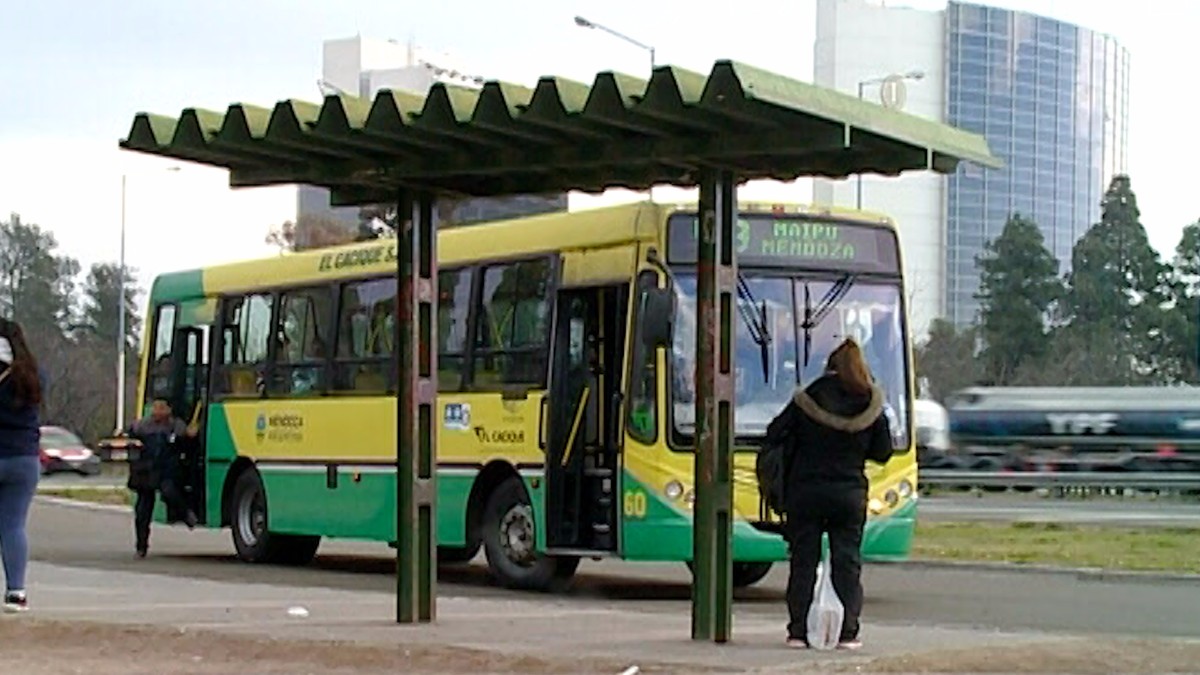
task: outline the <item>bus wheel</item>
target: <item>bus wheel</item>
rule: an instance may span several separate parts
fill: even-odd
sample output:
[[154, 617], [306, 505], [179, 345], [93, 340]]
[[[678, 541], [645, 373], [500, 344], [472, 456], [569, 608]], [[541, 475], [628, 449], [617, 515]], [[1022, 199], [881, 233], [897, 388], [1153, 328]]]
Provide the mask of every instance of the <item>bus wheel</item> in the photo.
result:
[[304, 565], [310, 563], [319, 547], [320, 537], [303, 535], [288, 535], [271, 533], [267, 528], [268, 518], [266, 494], [257, 471], [249, 470], [242, 473], [235, 484], [232, 497], [233, 502], [232, 535], [238, 557], [243, 561], [253, 563], [278, 563], [290, 565]]
[[437, 559], [439, 563], [448, 564], [461, 564], [470, 562], [478, 553], [480, 549], [480, 543], [477, 541], [471, 545], [459, 547], [457, 546], [439, 546], [437, 550]]
[[[742, 588], [751, 586], [762, 580], [771, 570], [773, 563], [769, 562], [734, 562], [732, 566], [732, 583], [735, 588]], [[694, 562], [688, 560], [686, 565], [693, 574], [695, 573]]]
[[774, 564], [770, 562], [735, 562], [732, 567], [732, 583], [735, 588], [743, 588], [751, 586], [759, 582], [768, 574]]
[[526, 590], [553, 590], [566, 582], [574, 573], [579, 563], [578, 557], [556, 557], [539, 554], [536, 549], [536, 532], [532, 506], [523, 482], [516, 478], [510, 478], [499, 485], [489, 497], [484, 515], [482, 540], [491, 575], [505, 587]]

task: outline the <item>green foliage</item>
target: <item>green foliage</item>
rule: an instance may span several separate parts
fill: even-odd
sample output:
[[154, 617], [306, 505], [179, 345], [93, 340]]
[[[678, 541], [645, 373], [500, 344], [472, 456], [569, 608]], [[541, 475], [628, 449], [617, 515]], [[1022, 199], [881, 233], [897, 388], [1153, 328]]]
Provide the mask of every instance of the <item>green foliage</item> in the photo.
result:
[[[956, 331], [947, 325], [935, 326], [928, 341], [917, 349], [918, 376], [927, 378], [936, 397], [972, 383], [1035, 386], [1106, 386], [1136, 384], [1170, 384], [1200, 381], [1200, 221], [1185, 227], [1171, 263], [1167, 265], [1149, 243], [1129, 176], [1114, 177], [1103, 199], [1101, 218], [1074, 244], [1070, 271], [1062, 282], [1055, 278], [1059, 264], [1046, 249], [1037, 225], [1014, 213], [999, 238], [989, 242], [977, 262], [981, 271], [979, 323]], [[972, 352], [977, 337], [980, 350]]]
[[71, 318], [73, 308], [71, 298], [74, 287], [74, 277], [79, 273], [79, 264], [71, 258], [54, 254], [59, 244], [54, 236], [36, 225], [22, 222], [19, 215], [13, 213], [8, 221], [0, 222], [0, 312], [22, 324], [32, 341], [45, 339], [66, 327]]
[[1015, 214], [1008, 221], [1000, 236], [986, 244], [984, 254], [976, 260], [981, 272], [981, 288], [976, 297], [981, 301], [980, 327], [984, 345], [983, 355], [988, 379], [997, 385], [1010, 384], [1024, 365], [1039, 362], [1047, 352], [1046, 332], [1050, 307], [1062, 296], [1063, 287], [1057, 276], [1059, 263], [1045, 246], [1042, 233], [1034, 222]]
[[1180, 241], [1176, 248], [1171, 286], [1174, 300], [1166, 318], [1164, 329], [1173, 348], [1173, 352], [1179, 364], [1179, 379], [1193, 383], [1200, 381], [1200, 219], [1184, 228]]
[[928, 383], [928, 395], [939, 402], [958, 389], [978, 383], [983, 378], [983, 370], [977, 353], [978, 329], [974, 327], [960, 329], [951, 322], [939, 318], [931, 323], [928, 337], [914, 351], [916, 377]]
[[1177, 376], [1179, 369], [1177, 356], [1169, 343], [1167, 310], [1173, 301], [1172, 273], [1149, 243], [1129, 178], [1120, 174], [1114, 178], [1103, 200], [1101, 219], [1075, 244], [1066, 305], [1073, 330], [1090, 335], [1108, 333], [1125, 362], [1109, 375], [1108, 384], [1165, 383]]
[[[57, 238], [34, 224], [23, 222], [18, 214], [0, 222], [0, 314], [20, 322], [48, 383], [42, 410], [43, 421], [73, 429], [87, 440], [111, 430], [115, 414], [115, 357], [117, 337], [118, 278], [116, 265], [100, 264], [93, 266], [81, 287], [78, 281], [80, 266], [76, 260], [58, 253]], [[126, 339], [132, 352], [136, 352], [140, 322], [136, 312], [137, 282], [129, 274], [124, 302], [127, 320]], [[131, 370], [136, 369], [137, 358], [130, 359]]]
[[[108, 263], [99, 263], [92, 266], [84, 285], [80, 320], [78, 327], [101, 345], [109, 345], [114, 352], [119, 328], [119, 303], [123, 305], [125, 316], [125, 339], [129, 350], [136, 350], [139, 340], [141, 320], [137, 310], [137, 298], [139, 293], [135, 271], [127, 266], [125, 272], [125, 292], [121, 293], [120, 266]], [[124, 296], [122, 304], [117, 298]]]

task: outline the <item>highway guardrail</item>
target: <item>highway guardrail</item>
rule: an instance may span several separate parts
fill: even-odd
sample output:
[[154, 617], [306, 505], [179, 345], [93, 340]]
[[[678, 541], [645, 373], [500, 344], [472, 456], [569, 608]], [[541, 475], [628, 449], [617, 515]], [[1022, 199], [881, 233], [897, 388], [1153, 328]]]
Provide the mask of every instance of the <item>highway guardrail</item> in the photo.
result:
[[1200, 473], [1167, 472], [1018, 472], [924, 469], [919, 471], [918, 483], [928, 486], [963, 487], [1037, 488], [1077, 487], [1088, 488], [1105, 488], [1143, 490], [1200, 490]]

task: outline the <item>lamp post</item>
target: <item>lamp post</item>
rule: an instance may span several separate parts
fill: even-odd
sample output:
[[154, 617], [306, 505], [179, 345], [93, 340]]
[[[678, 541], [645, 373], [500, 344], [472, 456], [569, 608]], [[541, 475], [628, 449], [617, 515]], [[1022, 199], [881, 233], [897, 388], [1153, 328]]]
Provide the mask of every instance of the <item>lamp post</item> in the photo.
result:
[[602, 25], [592, 22], [581, 16], [575, 16], [574, 21], [576, 25], [583, 28], [596, 29], [606, 32], [629, 43], [648, 51], [650, 56], [651, 67], [652, 71], [656, 65], [655, 54], [655, 48], [640, 42], [628, 36]]
[[[887, 76], [874, 78], [858, 82], [857, 89], [858, 99], [864, 99], [864, 90], [867, 85], [882, 85], [886, 83], [893, 83], [897, 86], [902, 87], [902, 82], [906, 80], [917, 81], [922, 80], [926, 74], [920, 70], [912, 70], [902, 74], [892, 74]], [[856, 209], [861, 211], [863, 191], [862, 175], [860, 172], [857, 176], [856, 197]], [[903, 103], [903, 95], [896, 104], [889, 104], [888, 99], [883, 100], [884, 105], [890, 107], [900, 107]], [[887, 92], [881, 92], [881, 97]]]
[[[117, 305], [118, 319], [118, 326], [116, 339], [117, 355], [117, 378], [116, 433], [122, 432], [125, 425], [126, 373], [126, 353], [127, 347], [126, 334], [126, 213], [127, 173], [121, 175], [121, 208], [119, 246], [118, 277], [117, 281], [118, 289]], [[181, 169], [175, 165], [164, 169], [168, 172], [177, 172]]]

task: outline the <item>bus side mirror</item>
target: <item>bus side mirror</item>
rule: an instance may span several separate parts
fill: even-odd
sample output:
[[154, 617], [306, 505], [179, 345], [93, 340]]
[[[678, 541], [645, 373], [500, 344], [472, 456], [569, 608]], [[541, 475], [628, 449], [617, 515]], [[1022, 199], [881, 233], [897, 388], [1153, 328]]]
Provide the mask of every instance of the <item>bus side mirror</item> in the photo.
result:
[[673, 338], [673, 323], [675, 312], [675, 293], [669, 289], [657, 288], [648, 289], [643, 296], [643, 305], [641, 309], [641, 331], [642, 341], [645, 346], [651, 349], [670, 346]]

